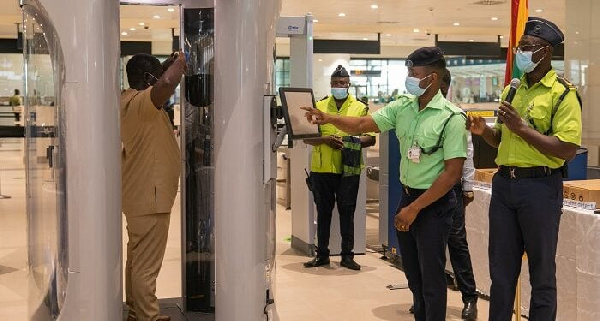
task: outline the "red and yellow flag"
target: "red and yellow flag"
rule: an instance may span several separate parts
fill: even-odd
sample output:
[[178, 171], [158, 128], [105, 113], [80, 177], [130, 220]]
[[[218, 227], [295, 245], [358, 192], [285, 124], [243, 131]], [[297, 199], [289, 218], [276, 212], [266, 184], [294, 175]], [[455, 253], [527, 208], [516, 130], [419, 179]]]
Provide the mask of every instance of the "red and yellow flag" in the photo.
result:
[[525, 25], [528, 19], [528, 0], [511, 0], [511, 24], [508, 49], [506, 62], [505, 81], [505, 85], [509, 84], [512, 78], [520, 78], [523, 74], [516, 66], [514, 55], [512, 48], [517, 47], [519, 41], [524, 33]]

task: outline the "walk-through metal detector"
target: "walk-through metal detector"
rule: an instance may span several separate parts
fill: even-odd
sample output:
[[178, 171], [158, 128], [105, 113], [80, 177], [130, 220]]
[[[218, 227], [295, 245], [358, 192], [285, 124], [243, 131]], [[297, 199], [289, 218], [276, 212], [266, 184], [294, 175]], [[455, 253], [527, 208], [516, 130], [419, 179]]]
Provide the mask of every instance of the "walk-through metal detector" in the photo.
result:
[[[122, 312], [122, 257], [120, 179], [119, 93], [119, 1], [21, 0], [24, 16], [24, 25], [27, 186], [30, 286], [30, 320], [82, 320], [93, 321], [120, 320]], [[182, 0], [170, 1], [138, 0], [125, 4], [178, 5], [181, 11], [180, 42], [188, 60], [188, 69], [181, 86], [182, 127], [181, 144], [183, 170], [181, 185], [182, 222], [183, 310], [207, 312], [219, 321], [276, 320], [274, 284], [275, 276], [275, 190], [276, 162], [274, 149], [276, 121], [271, 110], [274, 105], [273, 69], [274, 63], [275, 22], [281, 7], [281, 0], [251, 1]], [[41, 102], [39, 96], [52, 97], [49, 102]]]

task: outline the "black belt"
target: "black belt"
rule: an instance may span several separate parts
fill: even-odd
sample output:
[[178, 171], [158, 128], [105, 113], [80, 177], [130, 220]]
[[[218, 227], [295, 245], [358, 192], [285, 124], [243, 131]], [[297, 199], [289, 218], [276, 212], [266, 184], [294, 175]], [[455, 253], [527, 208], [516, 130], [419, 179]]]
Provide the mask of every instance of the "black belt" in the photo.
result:
[[427, 189], [416, 189], [409, 187], [405, 185], [402, 185], [403, 189], [406, 194], [407, 195], [413, 197], [417, 197], [427, 191]]
[[511, 179], [532, 178], [538, 178], [549, 177], [557, 173], [562, 172], [562, 167], [555, 169], [543, 166], [531, 167], [521, 167], [503, 166], [499, 166], [498, 173], [502, 177]]

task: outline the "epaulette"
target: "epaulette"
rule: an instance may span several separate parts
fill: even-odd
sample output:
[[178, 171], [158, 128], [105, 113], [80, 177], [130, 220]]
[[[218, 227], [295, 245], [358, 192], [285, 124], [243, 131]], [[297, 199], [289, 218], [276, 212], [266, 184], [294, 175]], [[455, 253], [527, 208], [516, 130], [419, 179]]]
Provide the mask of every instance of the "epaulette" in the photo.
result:
[[562, 77], [557, 77], [557, 79], [560, 83], [566, 87], [570, 87], [570, 89], [576, 89], [576, 86], [567, 79], [568, 78]]

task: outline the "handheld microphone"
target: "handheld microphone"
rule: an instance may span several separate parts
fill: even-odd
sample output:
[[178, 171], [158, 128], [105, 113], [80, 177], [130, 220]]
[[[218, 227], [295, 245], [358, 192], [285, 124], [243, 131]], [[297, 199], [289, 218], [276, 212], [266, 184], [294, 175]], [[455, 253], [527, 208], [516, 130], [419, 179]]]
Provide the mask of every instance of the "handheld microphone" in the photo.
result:
[[[513, 78], [510, 83], [510, 87], [506, 97], [504, 101], [511, 103], [514, 98], [515, 95], [518, 88], [521, 84], [521, 83], [520, 79], [516, 78]], [[499, 119], [497, 121], [500, 125], [501, 123], [502, 125], [503, 121]]]

